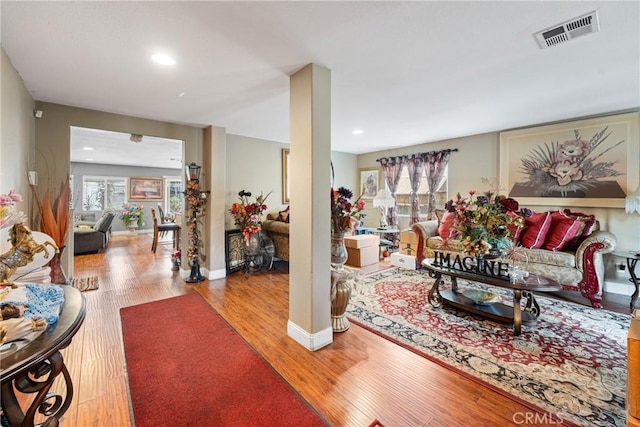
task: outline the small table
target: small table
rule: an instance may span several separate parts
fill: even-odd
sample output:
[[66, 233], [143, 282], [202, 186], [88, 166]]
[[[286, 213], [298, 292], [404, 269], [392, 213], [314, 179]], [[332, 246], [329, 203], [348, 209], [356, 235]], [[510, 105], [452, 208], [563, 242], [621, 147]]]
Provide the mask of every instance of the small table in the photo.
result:
[[[60, 350], [68, 346], [85, 319], [85, 299], [78, 290], [70, 286], [63, 286], [65, 300], [58, 321], [49, 327], [30, 343], [16, 351], [0, 357], [0, 387], [2, 395], [1, 408], [10, 426], [34, 425], [34, 418], [39, 412], [48, 419], [42, 425], [58, 425], [58, 421], [68, 409], [73, 397], [73, 384]], [[49, 393], [54, 380], [62, 373], [66, 390], [64, 400], [61, 396]], [[26, 413], [22, 410], [14, 390], [24, 393], [36, 393]]]
[[629, 281], [634, 285], [635, 289], [631, 297], [630, 306], [631, 313], [633, 312], [639, 293], [640, 282], [635, 272], [636, 265], [640, 259], [640, 253], [632, 252], [625, 252], [617, 251], [612, 253], [612, 255], [623, 258], [626, 258], [626, 262], [630, 277]]
[[[367, 233], [374, 233], [383, 235], [386, 234], [399, 234], [400, 230], [396, 228], [390, 228], [382, 229], [384, 228], [366, 227], [359, 227], [356, 231], [363, 231]], [[380, 254], [380, 259], [382, 259], [382, 252], [383, 252], [382, 248], [385, 247], [389, 248], [391, 247], [395, 247], [397, 239], [394, 238], [394, 241], [383, 239], [381, 235], [380, 241], [380, 245], [381, 249]]]
[[[533, 274], [515, 281], [504, 280], [493, 276], [458, 270], [442, 266], [432, 264], [433, 259], [425, 259], [422, 263], [423, 267], [429, 271], [436, 280], [428, 295], [428, 301], [436, 308], [446, 304], [458, 309], [488, 318], [495, 321], [513, 323], [514, 335], [521, 335], [521, 324], [527, 325], [535, 323], [540, 314], [540, 308], [532, 292], [537, 291], [549, 292], [562, 290], [561, 285], [549, 278]], [[465, 279], [494, 286], [513, 290], [514, 294], [512, 307], [499, 303], [484, 305], [475, 304], [472, 300], [458, 292], [457, 278]], [[442, 274], [451, 277], [452, 290], [439, 291], [439, 287], [442, 282]], [[526, 298], [526, 304], [523, 312], [520, 305], [522, 296]]]

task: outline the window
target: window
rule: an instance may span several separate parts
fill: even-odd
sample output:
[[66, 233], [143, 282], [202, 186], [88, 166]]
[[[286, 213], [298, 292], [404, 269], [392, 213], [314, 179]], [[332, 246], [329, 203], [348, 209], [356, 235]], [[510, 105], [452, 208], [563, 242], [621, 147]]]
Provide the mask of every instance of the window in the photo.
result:
[[182, 202], [183, 198], [182, 187], [182, 179], [179, 177], [165, 177], [165, 205], [164, 209], [167, 214], [172, 213], [182, 213]]
[[126, 201], [127, 178], [119, 177], [111, 177], [83, 176], [82, 207], [83, 211], [101, 211], [108, 208], [120, 209]]
[[[402, 171], [399, 183], [396, 190], [396, 202], [397, 212], [399, 217], [410, 217], [411, 213], [411, 187], [409, 177], [408, 169], [405, 164]], [[424, 170], [417, 193], [419, 198], [420, 218], [422, 220], [426, 219], [427, 212], [428, 190], [426, 174]], [[441, 209], [443, 208], [448, 199], [447, 187], [448, 169], [448, 165], [445, 169], [442, 180], [439, 183], [435, 192], [436, 208]]]

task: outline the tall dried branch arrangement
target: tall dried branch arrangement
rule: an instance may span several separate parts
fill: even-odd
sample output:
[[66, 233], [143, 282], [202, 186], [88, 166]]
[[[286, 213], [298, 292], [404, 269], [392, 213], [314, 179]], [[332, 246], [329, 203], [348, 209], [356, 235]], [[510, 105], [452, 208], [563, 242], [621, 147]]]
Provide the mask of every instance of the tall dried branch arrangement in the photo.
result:
[[58, 198], [52, 203], [49, 189], [46, 190], [41, 200], [40, 198], [37, 187], [30, 184], [30, 187], [34, 196], [40, 218], [39, 231], [51, 236], [57, 246], [60, 247], [64, 246], [69, 224], [69, 210], [70, 188], [69, 175], [63, 183]]

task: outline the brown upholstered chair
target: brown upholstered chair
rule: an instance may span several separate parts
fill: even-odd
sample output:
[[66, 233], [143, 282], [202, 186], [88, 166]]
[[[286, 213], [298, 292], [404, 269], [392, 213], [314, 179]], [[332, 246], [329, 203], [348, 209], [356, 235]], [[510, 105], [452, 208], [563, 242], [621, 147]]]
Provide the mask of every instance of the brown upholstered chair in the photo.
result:
[[158, 219], [156, 215], [155, 210], [151, 208], [152, 217], [153, 221], [153, 226], [154, 230], [153, 233], [152, 252], [155, 253], [157, 248], [158, 242], [158, 237], [161, 232], [165, 233], [169, 231], [173, 232], [173, 248], [177, 250], [180, 249], [179, 243], [180, 235], [180, 231], [181, 227], [174, 223], [169, 223], [159, 224]]

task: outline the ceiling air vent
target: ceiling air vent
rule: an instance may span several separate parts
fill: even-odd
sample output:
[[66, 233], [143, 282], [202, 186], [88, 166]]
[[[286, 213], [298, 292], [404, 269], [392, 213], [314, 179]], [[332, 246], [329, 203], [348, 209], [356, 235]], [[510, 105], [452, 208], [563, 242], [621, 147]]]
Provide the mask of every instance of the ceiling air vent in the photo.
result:
[[535, 34], [534, 35], [541, 49], [543, 49], [557, 45], [585, 35], [599, 31], [599, 26], [597, 10], [565, 22], [556, 26], [550, 27]]

